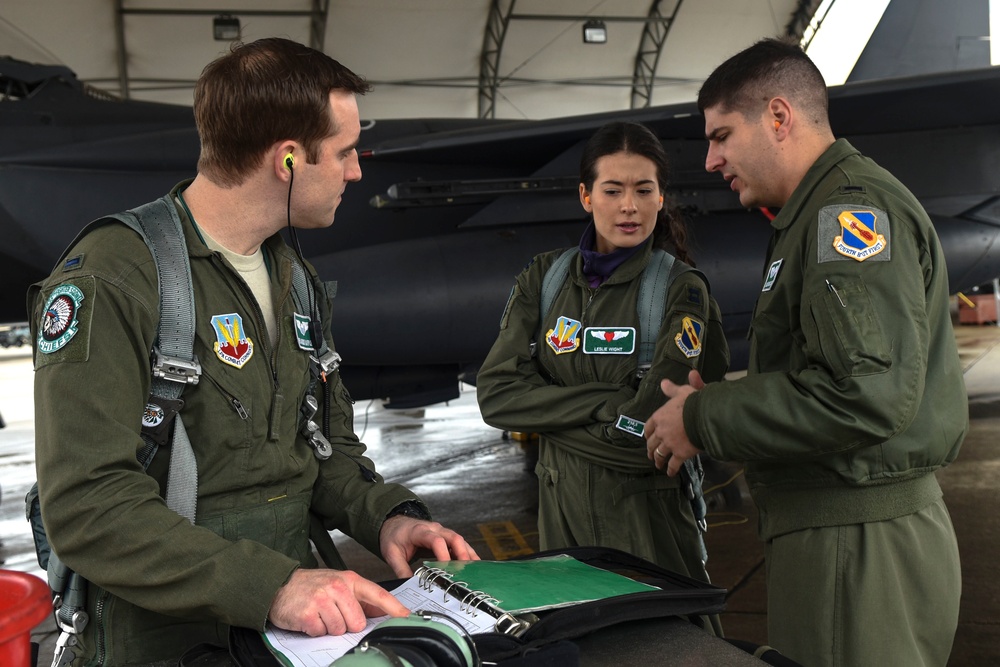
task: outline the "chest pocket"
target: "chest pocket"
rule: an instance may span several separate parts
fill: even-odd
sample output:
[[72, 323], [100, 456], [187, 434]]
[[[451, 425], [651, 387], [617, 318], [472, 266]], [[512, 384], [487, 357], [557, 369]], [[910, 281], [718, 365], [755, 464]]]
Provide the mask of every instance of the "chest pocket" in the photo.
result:
[[824, 289], [813, 295], [809, 303], [812, 320], [816, 328], [815, 335], [810, 337], [819, 348], [808, 351], [825, 362], [835, 379], [881, 373], [891, 369], [891, 359], [888, 346], [885, 341], [879, 316], [865, 284], [858, 278], [848, 279], [840, 278], [836, 286], [836, 291]]
[[785, 371], [789, 369], [802, 367], [803, 348], [801, 339], [793, 333], [789, 326], [790, 317], [779, 311], [768, 311], [758, 302], [757, 311], [751, 323], [749, 334], [751, 342], [751, 368], [757, 372]]
[[198, 524], [231, 541], [246, 539], [254, 540], [272, 549], [297, 560], [305, 566], [315, 565], [315, 561], [311, 554], [308, 539], [309, 495], [300, 495], [276, 499], [272, 501], [198, 519]]

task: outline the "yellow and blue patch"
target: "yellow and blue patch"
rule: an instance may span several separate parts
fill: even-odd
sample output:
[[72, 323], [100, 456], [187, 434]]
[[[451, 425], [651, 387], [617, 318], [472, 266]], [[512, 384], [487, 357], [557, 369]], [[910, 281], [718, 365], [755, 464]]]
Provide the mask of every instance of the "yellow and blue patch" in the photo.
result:
[[871, 261], [890, 261], [890, 228], [888, 215], [879, 209], [867, 206], [847, 205], [833, 205], [822, 208], [819, 214], [819, 225], [818, 262], [852, 259], [858, 262]]
[[687, 358], [692, 358], [700, 355], [702, 348], [701, 336], [704, 327], [702, 323], [691, 317], [684, 317], [681, 326], [681, 331], [677, 333], [674, 339], [677, 346]]

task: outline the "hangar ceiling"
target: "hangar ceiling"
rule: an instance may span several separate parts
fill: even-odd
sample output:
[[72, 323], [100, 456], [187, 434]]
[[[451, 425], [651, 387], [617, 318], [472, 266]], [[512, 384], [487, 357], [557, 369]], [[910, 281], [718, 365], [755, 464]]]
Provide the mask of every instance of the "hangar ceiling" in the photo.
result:
[[[113, 94], [134, 99], [190, 105], [193, 85], [203, 66], [228, 48], [228, 43], [213, 38], [213, 18], [224, 14], [239, 18], [244, 41], [267, 36], [282, 36], [319, 47], [372, 82], [375, 90], [360, 101], [365, 118], [446, 117], [546, 118], [692, 100], [702, 80], [726, 57], [762, 37], [802, 33], [820, 0], [210, 0], [5, 0], [0, 7], [0, 54], [27, 61], [68, 66], [82, 81]], [[607, 28], [606, 44], [583, 44], [582, 27], [587, 18], [602, 18]]]

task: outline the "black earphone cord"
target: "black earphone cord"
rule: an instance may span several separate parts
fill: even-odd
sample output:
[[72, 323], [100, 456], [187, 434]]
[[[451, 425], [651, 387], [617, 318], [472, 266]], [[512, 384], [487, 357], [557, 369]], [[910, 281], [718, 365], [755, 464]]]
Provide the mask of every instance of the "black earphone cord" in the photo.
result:
[[[292, 187], [294, 180], [293, 161], [289, 160], [286, 163], [290, 176], [286, 208], [286, 217], [289, 234], [293, 242], [296, 253], [304, 271], [306, 266], [295, 228], [291, 225], [291, 215], [290, 211]], [[310, 322], [310, 332], [315, 350], [319, 349], [318, 341], [322, 340], [322, 328], [316, 307], [314, 289], [307, 289], [309, 294]], [[323, 406], [323, 424], [322, 429], [325, 437], [330, 437], [330, 412], [329, 407], [331, 399], [331, 387], [323, 373], [322, 376], [324, 397]], [[351, 460], [357, 465], [363, 477], [368, 481], [372, 482], [376, 481], [375, 473], [346, 453], [334, 447], [332, 451], [337, 452]]]

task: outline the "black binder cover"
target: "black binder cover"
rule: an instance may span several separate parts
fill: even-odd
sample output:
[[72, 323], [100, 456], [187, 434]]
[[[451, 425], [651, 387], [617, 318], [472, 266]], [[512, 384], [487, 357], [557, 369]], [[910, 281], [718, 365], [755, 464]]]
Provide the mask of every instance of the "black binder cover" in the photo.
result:
[[[538, 618], [518, 639], [508, 635], [484, 634], [473, 637], [482, 659], [501, 663], [505, 659], [524, 654], [525, 650], [585, 635], [595, 630], [628, 621], [675, 616], [692, 616], [718, 613], [724, 610], [726, 590], [676, 573], [621, 550], [604, 547], [569, 547], [540, 552], [511, 560], [523, 560], [565, 553], [589, 565], [611, 571], [654, 586], [661, 590], [628, 594], [536, 613]], [[232, 628], [230, 647], [233, 659], [242, 667], [280, 667], [280, 663], [270, 653], [258, 632], [243, 628]], [[397, 586], [401, 580], [380, 583], [389, 590]]]

